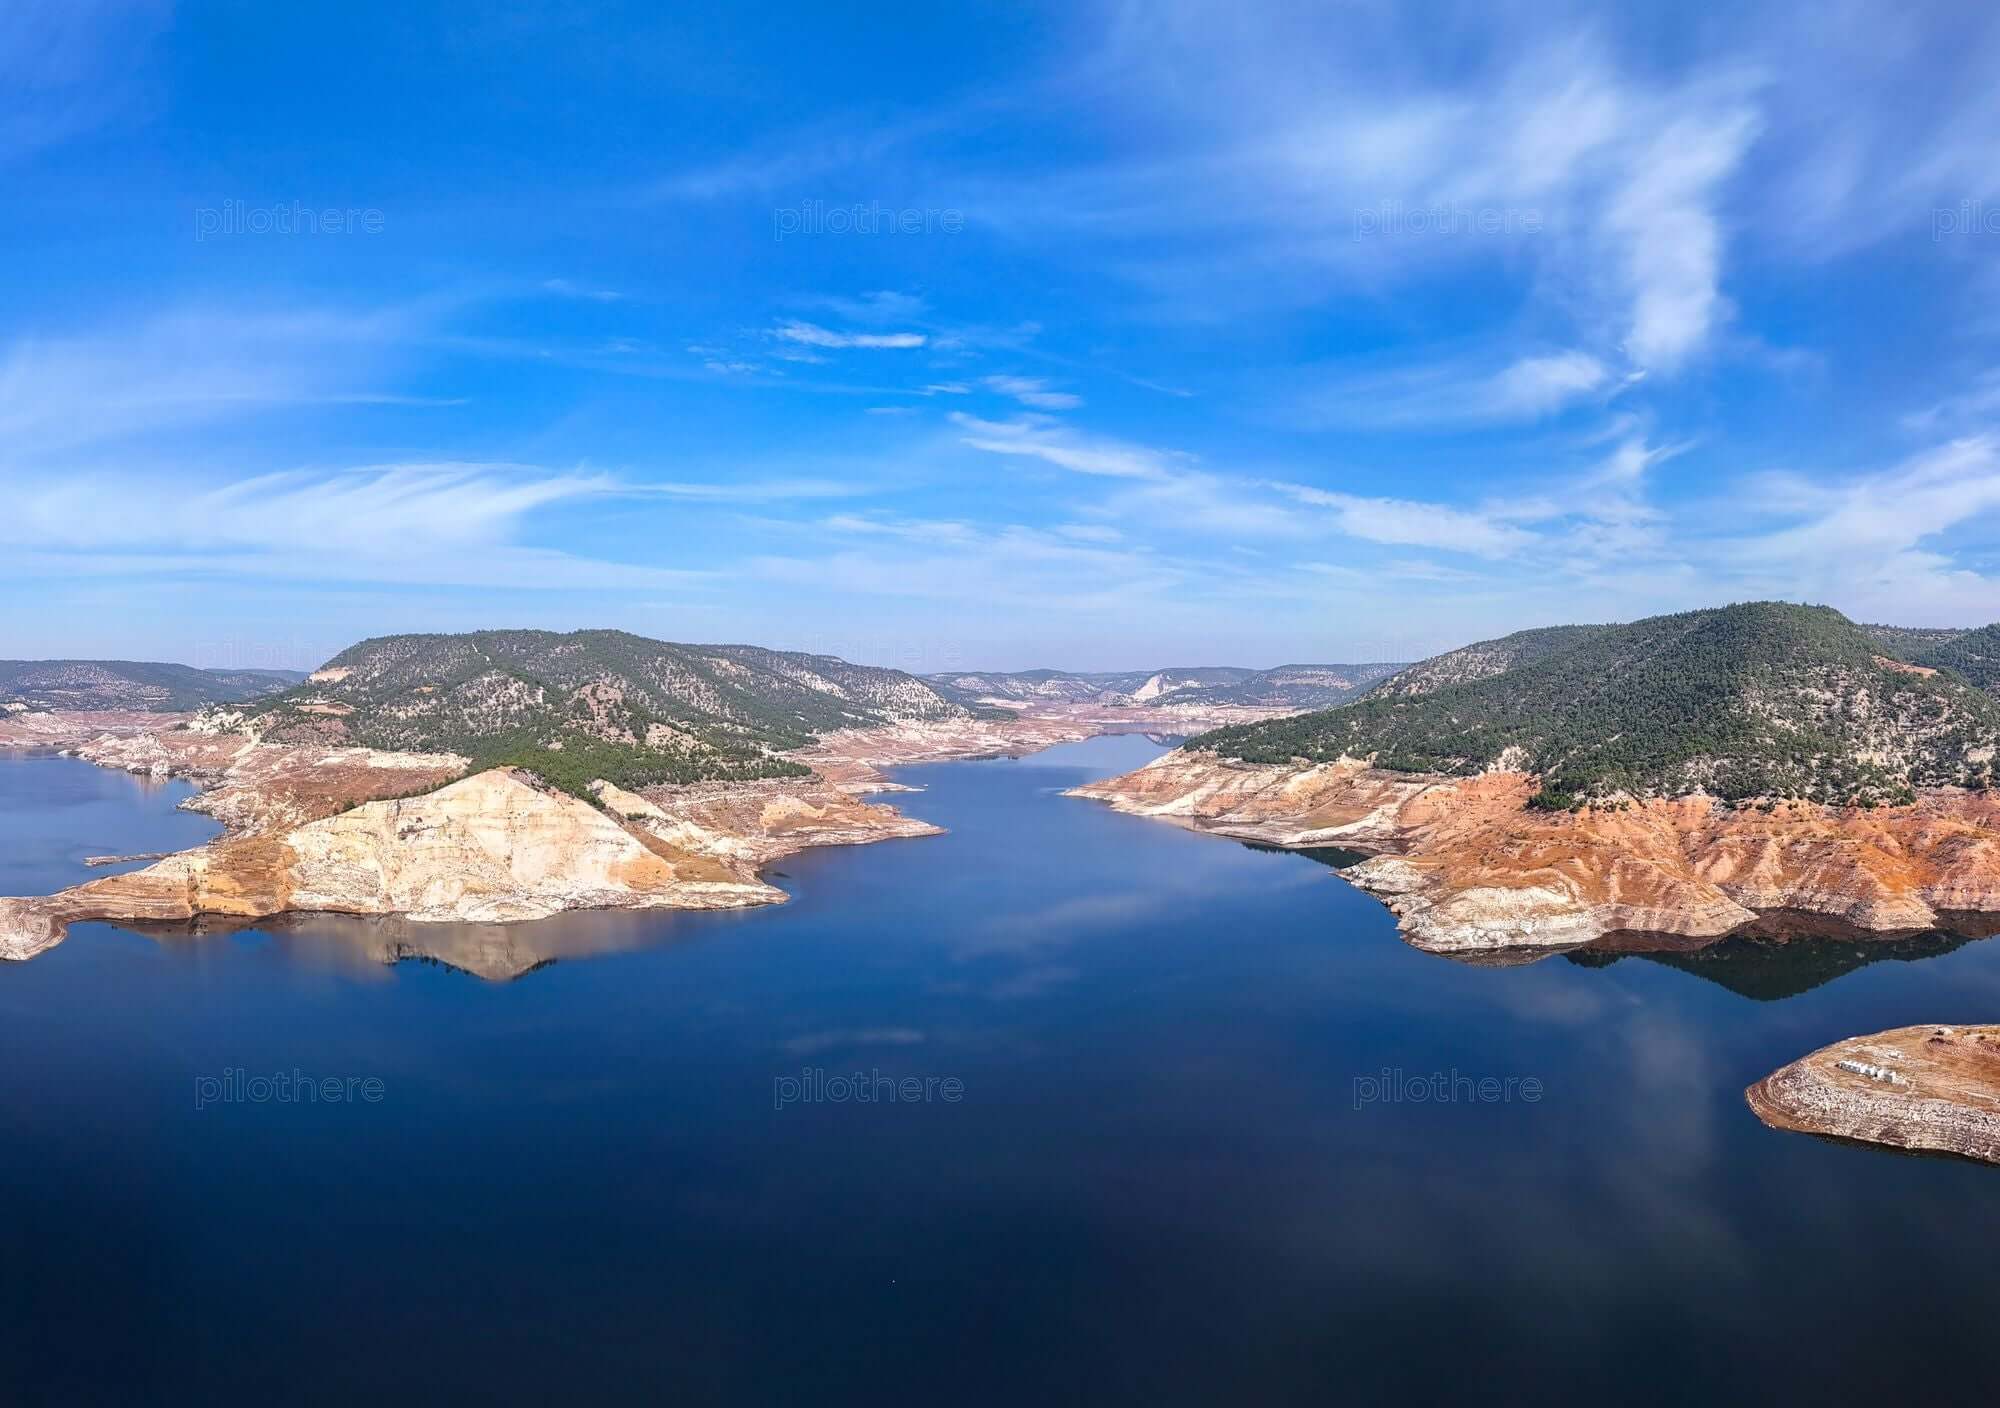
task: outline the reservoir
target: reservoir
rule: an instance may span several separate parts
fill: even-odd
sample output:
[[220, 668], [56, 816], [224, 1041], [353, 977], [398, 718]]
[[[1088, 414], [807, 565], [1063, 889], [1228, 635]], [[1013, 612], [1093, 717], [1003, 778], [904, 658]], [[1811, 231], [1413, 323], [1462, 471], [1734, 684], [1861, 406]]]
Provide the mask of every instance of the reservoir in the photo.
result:
[[[1120, 736], [1022, 758], [903, 768], [895, 803], [948, 835], [795, 855], [770, 872], [791, 902], [737, 913], [569, 915], [534, 936], [327, 918], [197, 934], [79, 925], [67, 942], [0, 977], [0, 1401], [947, 1402], [1331, 1403], [1499, 1396], [1538, 1379], [1621, 1403], [1981, 1392], [1989, 1367], [1964, 1360], [2000, 1314], [2000, 1171], [1771, 1132], [1742, 1103], [1745, 1084], [1835, 1038], [1907, 1024], [1991, 1021], [2000, 1009], [2000, 941], [1734, 941], [1692, 954], [1573, 954], [1508, 968], [1455, 963], [1404, 946], [1388, 913], [1319, 859], [1200, 836], [1059, 794], [1155, 757], [1159, 744]], [[37, 894], [88, 878], [81, 856], [178, 849], [215, 833], [165, 789], [67, 759], [0, 757], [0, 891]]]

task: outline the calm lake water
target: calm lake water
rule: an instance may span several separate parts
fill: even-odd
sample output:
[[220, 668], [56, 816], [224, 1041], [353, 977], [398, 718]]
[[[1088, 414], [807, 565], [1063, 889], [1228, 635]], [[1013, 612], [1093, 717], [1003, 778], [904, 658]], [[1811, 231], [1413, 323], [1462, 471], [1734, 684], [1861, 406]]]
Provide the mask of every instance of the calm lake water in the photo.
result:
[[[2000, 1290], [2000, 1172], [1767, 1132], [1742, 1104], [1744, 1085], [1826, 1041], [1900, 1023], [1993, 1020], [2000, 1011], [2000, 941], [1712, 950], [1701, 958], [1469, 967], [1408, 949], [1381, 908], [1314, 860], [1197, 836], [1056, 795], [1160, 751], [1123, 737], [1006, 760], [904, 769], [926, 792], [895, 800], [950, 835], [798, 856], [777, 868], [791, 904], [733, 915], [583, 916], [535, 952], [559, 959], [502, 983], [434, 963], [376, 961], [397, 936], [361, 922], [151, 938], [95, 924], [31, 963], [0, 966], [0, 1401], [1321, 1403], [1502, 1397], [1630, 1402], [1987, 1395]], [[0, 761], [0, 873], [16, 892], [73, 883], [81, 855], [189, 844], [178, 796], [65, 760]], [[277, 1073], [334, 1081], [338, 1101], [248, 1100]], [[836, 1099], [857, 1070], [880, 1099]], [[1450, 1099], [1409, 1099], [1438, 1073]]]

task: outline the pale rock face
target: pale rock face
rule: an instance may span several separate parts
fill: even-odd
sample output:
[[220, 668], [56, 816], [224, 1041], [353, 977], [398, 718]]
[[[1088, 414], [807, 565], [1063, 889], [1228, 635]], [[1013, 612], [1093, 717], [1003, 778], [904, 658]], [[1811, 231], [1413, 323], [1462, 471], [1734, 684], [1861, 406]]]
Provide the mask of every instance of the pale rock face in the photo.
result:
[[495, 769], [419, 798], [371, 803], [291, 832], [290, 909], [403, 914], [416, 921], [531, 920], [574, 908], [664, 906], [680, 899], [674, 867], [600, 812], [576, 798], [532, 787], [510, 772]]
[[51, 910], [45, 900], [13, 898], [0, 898], [0, 960], [21, 961], [31, 958], [61, 942], [66, 929], [66, 923]]
[[574, 797], [541, 789], [508, 770], [493, 770], [418, 797], [373, 802], [290, 829], [227, 838], [130, 874], [107, 877], [42, 900], [0, 900], [0, 957], [27, 958], [59, 942], [68, 924], [86, 919], [175, 922], [206, 916], [253, 919], [294, 911], [399, 916], [421, 923], [530, 920], [583, 908], [722, 908], [782, 901], [783, 893], [754, 876], [658, 845]]

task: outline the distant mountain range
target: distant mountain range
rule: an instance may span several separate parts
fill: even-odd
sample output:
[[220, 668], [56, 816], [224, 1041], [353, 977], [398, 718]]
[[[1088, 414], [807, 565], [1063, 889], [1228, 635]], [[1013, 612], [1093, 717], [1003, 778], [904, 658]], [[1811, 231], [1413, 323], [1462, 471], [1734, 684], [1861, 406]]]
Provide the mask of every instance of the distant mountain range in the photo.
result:
[[1992, 664], [1993, 632], [1896, 633], [1894, 645], [1950, 664], [1897, 659], [1878, 629], [1858, 626], [1830, 608], [1751, 603], [1608, 626], [1560, 627], [1489, 641], [1426, 661], [1347, 706], [1213, 732], [1192, 740], [1189, 748], [1257, 762], [1320, 761], [1363, 756], [1392, 771], [1465, 774], [1497, 766], [1541, 775], [1540, 805], [1569, 806], [1596, 799], [1705, 792], [1729, 799], [1795, 797], [1830, 803], [1904, 801], [1921, 785], [1990, 785], [2000, 740], [2000, 701], [1975, 687], [1975, 675]]
[[254, 704], [237, 717], [215, 716], [206, 726], [245, 728], [275, 742], [358, 743], [387, 750], [460, 753], [482, 767], [519, 765], [576, 792], [598, 778], [629, 788], [656, 782], [800, 775], [808, 769], [777, 754], [839, 729], [966, 719], [971, 712], [906, 672], [850, 664], [837, 658], [737, 646], [676, 645], [617, 631], [492, 631], [458, 635], [399, 635], [364, 641], [335, 657], [297, 688]]
[[176, 712], [251, 699], [281, 691], [305, 679], [303, 672], [268, 670], [211, 670], [170, 663], [99, 660], [0, 661], [0, 709]]
[[981, 704], [1090, 704], [1121, 707], [1232, 706], [1313, 710], [1337, 705], [1406, 667], [1397, 663], [1286, 665], [1266, 670], [1231, 667], [1196, 667], [1124, 672], [1074, 672], [1043, 669], [1020, 672], [958, 672], [924, 677], [942, 696], [972, 707]]

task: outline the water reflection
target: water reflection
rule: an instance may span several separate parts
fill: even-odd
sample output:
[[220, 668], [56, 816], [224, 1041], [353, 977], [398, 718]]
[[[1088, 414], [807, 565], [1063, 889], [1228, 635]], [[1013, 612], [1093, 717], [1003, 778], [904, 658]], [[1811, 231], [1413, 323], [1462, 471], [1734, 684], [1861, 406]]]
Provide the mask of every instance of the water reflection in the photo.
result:
[[1337, 871], [1347, 869], [1368, 859], [1368, 853], [1349, 849], [1329, 846], [1292, 848], [1251, 841], [1241, 841], [1241, 845], [1251, 851], [1275, 855], [1297, 856]]
[[211, 916], [191, 923], [155, 924], [127, 922], [114, 927], [148, 937], [172, 953], [196, 959], [223, 937], [266, 937], [279, 943], [287, 960], [305, 968], [363, 978], [373, 971], [407, 961], [436, 966], [492, 982], [514, 981], [559, 962], [667, 946], [688, 936], [673, 914], [654, 911], [583, 911], [531, 922], [501, 923], [422, 923], [399, 916], [360, 916], [325, 913], [286, 914], [253, 921]]
[[1627, 958], [1641, 959], [1698, 976], [1754, 1001], [1773, 1002], [1797, 997], [1872, 964], [1887, 962], [1911, 963], [1942, 957], [1986, 935], [1940, 930], [1922, 934], [1884, 937], [1828, 923], [1815, 932], [1746, 931], [1694, 946], [1674, 945], [1668, 935], [1609, 935], [1606, 942], [1565, 954], [1571, 963], [1590, 968], [1606, 968]]

